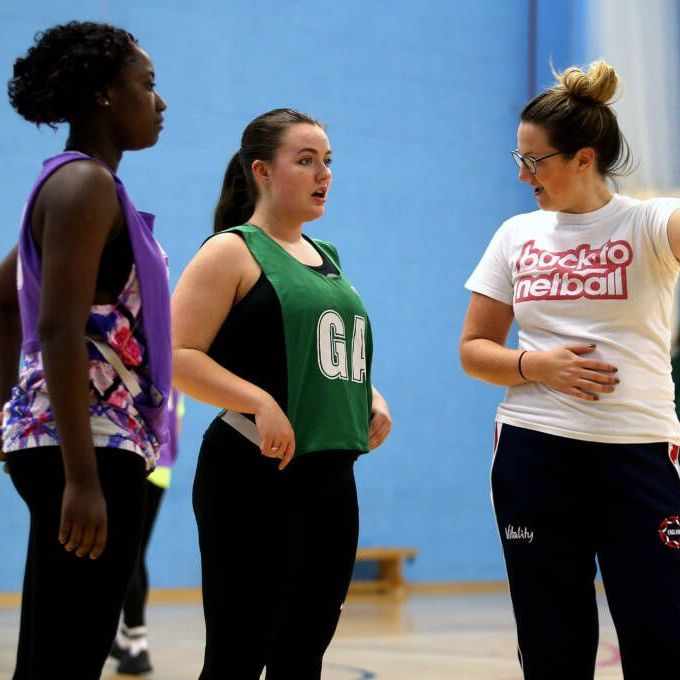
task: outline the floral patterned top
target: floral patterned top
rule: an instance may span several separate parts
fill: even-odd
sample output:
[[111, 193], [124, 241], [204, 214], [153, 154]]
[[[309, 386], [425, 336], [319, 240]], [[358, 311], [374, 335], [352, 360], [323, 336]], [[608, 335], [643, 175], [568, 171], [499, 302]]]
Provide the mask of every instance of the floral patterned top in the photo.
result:
[[[106, 362], [93, 343], [88, 343], [90, 387], [90, 420], [94, 446], [128, 450], [144, 456], [149, 470], [153, 468], [158, 457], [159, 443], [135, 407], [131, 395], [114, 368]], [[3, 425], [3, 452], [15, 451], [36, 447], [60, 445], [46, 386], [41, 352], [25, 354], [18, 385], [14, 388], [9, 402], [4, 406]], [[141, 320], [141, 300], [139, 284], [134, 263], [130, 275], [116, 303], [92, 306], [86, 329], [87, 336], [111, 346], [148, 394], [149, 381], [147, 355]]]

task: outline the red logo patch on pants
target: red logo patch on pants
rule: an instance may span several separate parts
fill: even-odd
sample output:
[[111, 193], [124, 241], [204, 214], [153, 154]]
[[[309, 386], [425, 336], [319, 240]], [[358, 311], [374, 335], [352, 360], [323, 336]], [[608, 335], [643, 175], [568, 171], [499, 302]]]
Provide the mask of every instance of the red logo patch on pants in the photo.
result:
[[661, 523], [658, 530], [659, 536], [664, 545], [670, 548], [680, 549], [680, 516], [675, 515], [665, 518]]

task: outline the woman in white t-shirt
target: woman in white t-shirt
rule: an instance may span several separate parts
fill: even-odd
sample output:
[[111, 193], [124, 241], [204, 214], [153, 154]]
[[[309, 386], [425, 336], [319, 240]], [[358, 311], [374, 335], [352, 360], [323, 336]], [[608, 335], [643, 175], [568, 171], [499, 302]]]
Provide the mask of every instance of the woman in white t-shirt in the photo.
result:
[[[609, 103], [617, 88], [617, 75], [610, 65], [595, 61], [587, 72], [575, 67], [556, 75], [557, 83], [530, 101], [522, 112], [514, 158], [519, 168], [519, 179], [532, 187], [539, 210], [511, 218], [499, 228], [466, 285], [472, 292], [459, 347], [463, 369], [473, 377], [510, 388], [497, 413], [492, 486], [494, 506], [505, 557], [518, 633], [519, 655], [526, 680], [593, 679], [599, 628], [594, 583], [597, 559], [617, 632], [625, 680], [677, 677], [675, 652], [680, 621], [680, 425], [675, 413], [670, 364], [672, 301], [680, 260], [680, 201], [669, 199], [634, 200], [611, 192], [606, 179], [630, 166], [630, 153]], [[519, 349], [504, 346], [514, 318], [519, 325]]]

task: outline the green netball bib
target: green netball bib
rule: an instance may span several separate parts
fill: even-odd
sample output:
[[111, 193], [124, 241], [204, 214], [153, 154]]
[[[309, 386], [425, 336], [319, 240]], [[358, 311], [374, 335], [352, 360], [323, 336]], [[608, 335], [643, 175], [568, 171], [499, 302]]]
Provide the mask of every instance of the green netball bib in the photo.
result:
[[227, 230], [241, 232], [247, 246], [276, 292], [282, 310], [287, 364], [287, 414], [296, 435], [296, 455], [322, 450], [346, 450], [367, 451], [371, 403], [371, 380], [372, 336], [367, 312], [357, 292], [341, 272], [337, 252], [331, 244], [316, 240], [312, 241], [338, 269], [339, 275], [326, 275], [309, 268], [297, 260], [259, 228], [248, 224]]

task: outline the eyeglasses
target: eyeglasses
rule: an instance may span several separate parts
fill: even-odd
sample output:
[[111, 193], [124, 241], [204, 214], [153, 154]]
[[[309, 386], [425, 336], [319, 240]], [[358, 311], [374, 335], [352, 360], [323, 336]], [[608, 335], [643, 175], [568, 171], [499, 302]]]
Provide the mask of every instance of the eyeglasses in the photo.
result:
[[538, 162], [565, 152], [562, 151], [557, 151], [538, 158], [523, 155], [518, 149], [516, 149], [510, 152], [517, 166], [521, 171], [523, 167], [531, 174], [536, 174]]

